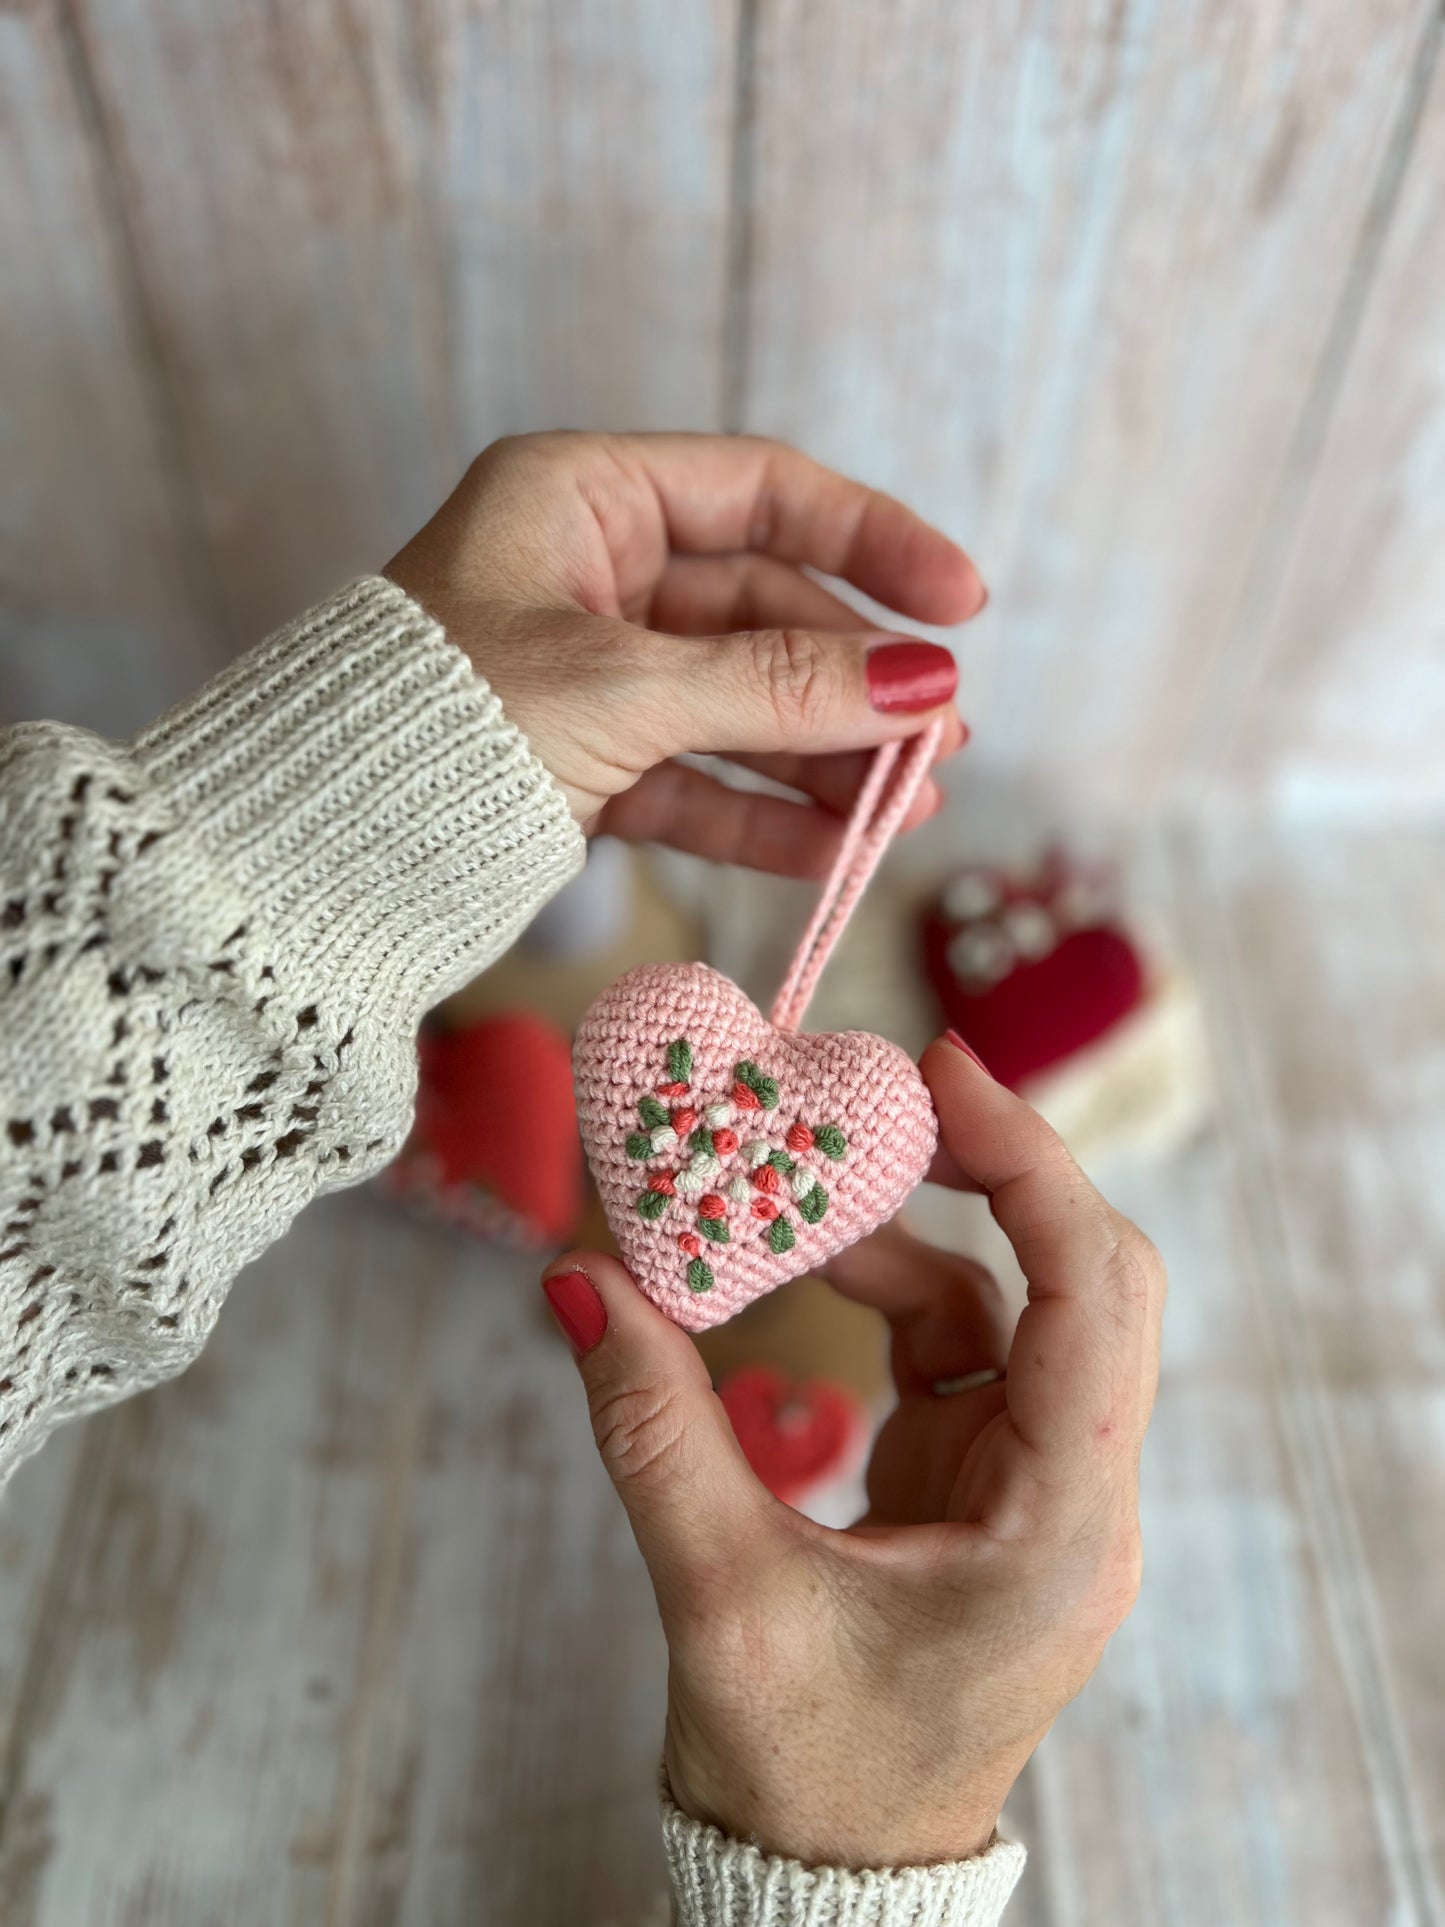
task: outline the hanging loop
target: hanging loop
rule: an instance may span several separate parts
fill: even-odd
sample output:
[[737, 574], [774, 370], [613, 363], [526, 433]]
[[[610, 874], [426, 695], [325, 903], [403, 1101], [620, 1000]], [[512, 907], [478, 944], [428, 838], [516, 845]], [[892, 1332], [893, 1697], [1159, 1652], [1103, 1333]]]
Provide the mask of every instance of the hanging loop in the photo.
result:
[[916, 738], [888, 743], [877, 751], [851, 813], [839, 852], [770, 1014], [773, 1026], [784, 1031], [797, 1031], [819, 979], [858, 902], [888, 848], [933, 763], [942, 733], [942, 723], [937, 721]]

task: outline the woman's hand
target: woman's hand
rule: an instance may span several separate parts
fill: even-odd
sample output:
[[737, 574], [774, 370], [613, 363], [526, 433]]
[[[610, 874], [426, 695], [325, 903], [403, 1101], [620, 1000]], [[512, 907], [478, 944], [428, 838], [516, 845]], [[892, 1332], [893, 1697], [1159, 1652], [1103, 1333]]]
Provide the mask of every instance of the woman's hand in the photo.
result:
[[890, 1321], [899, 1401], [872, 1454], [867, 1516], [847, 1533], [823, 1529], [770, 1498], [748, 1469], [694, 1346], [638, 1293], [617, 1262], [585, 1253], [557, 1260], [545, 1288], [580, 1357], [599, 1445], [649, 1567], [671, 1655], [665, 1761], [677, 1804], [731, 1834], [810, 1863], [889, 1867], [965, 1857], [987, 1845], [1008, 1789], [1063, 1705], [1080, 1690], [1134, 1599], [1139, 1581], [1137, 1467], [1156, 1382], [1164, 1271], [1150, 1243], [1099, 1196], [1046, 1124], [953, 1044], [939, 1041], [923, 1057], [949, 1164], [967, 1185], [984, 1190], [1028, 1280], [1028, 1304], [1011, 1335], [997, 1286], [983, 1269], [887, 1229], [832, 1261], [828, 1275], [844, 1294], [879, 1308]]
[[[955, 624], [977, 613], [987, 597], [964, 552], [893, 499], [845, 479], [786, 446], [751, 437], [548, 434], [498, 441], [481, 456], [443, 507], [384, 571], [428, 610], [476, 663], [588, 829], [662, 842], [708, 857], [794, 876], [823, 875], [863, 770], [862, 752], [946, 714], [941, 755], [961, 744], [952, 654], [934, 643], [876, 632], [804, 570], [833, 574], [915, 621]], [[739, 792], [670, 759], [687, 751], [717, 753], [777, 779], [808, 802]], [[909, 819], [917, 823], [937, 806], [937, 789], [926, 783]]]

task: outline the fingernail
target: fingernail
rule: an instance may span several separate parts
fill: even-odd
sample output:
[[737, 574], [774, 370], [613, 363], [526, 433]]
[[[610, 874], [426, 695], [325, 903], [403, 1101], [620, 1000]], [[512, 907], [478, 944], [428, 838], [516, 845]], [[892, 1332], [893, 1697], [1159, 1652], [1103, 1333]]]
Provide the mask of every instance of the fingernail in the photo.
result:
[[957, 1032], [950, 1028], [946, 1033], [947, 1040], [967, 1057], [987, 1075], [993, 1077], [982, 1059]]
[[939, 644], [915, 639], [889, 639], [880, 641], [866, 656], [866, 678], [870, 705], [876, 710], [887, 713], [908, 713], [928, 710], [948, 701], [957, 688], [957, 666], [951, 652]]
[[580, 1270], [543, 1280], [543, 1289], [555, 1318], [578, 1356], [584, 1356], [601, 1340], [607, 1329], [607, 1314], [601, 1298], [591, 1280]]

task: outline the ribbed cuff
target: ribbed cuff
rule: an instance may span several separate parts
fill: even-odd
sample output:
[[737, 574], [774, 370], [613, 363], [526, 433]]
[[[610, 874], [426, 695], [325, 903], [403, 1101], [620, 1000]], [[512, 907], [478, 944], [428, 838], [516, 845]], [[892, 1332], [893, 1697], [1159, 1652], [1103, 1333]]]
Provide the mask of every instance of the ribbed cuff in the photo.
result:
[[355, 986], [382, 1021], [410, 1022], [501, 953], [543, 904], [584, 863], [585, 843], [563, 796], [483, 680], [420, 607], [389, 580], [367, 577], [287, 626], [137, 738], [133, 752], [187, 829], [219, 853], [246, 902], [255, 904], [286, 951], [332, 987]]
[[983, 1853], [963, 1861], [924, 1867], [860, 1871], [832, 1867], [806, 1868], [799, 1862], [766, 1854], [688, 1816], [675, 1805], [664, 1780], [660, 1793], [663, 1833], [679, 1927], [995, 1927], [1021, 1875], [1026, 1857], [1021, 1846], [998, 1839]]

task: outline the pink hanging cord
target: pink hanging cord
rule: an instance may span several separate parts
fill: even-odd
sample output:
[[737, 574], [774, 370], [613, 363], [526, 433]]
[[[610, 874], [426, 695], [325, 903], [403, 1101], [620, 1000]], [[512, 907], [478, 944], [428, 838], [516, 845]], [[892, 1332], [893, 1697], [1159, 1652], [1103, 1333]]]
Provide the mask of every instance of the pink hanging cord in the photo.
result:
[[937, 721], [915, 739], [887, 743], [878, 750], [850, 815], [842, 845], [773, 1007], [770, 1020], [778, 1030], [797, 1031], [819, 979], [858, 902], [876, 870], [933, 763], [943, 726]]

